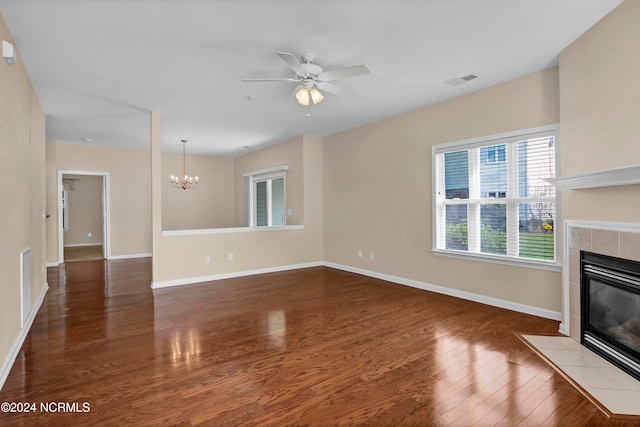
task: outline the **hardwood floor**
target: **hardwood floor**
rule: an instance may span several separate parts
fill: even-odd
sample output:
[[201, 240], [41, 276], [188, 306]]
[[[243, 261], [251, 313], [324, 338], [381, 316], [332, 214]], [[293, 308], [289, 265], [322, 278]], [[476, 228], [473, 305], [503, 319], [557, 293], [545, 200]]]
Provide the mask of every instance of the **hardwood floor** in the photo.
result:
[[87, 246], [65, 247], [64, 250], [64, 262], [86, 261], [91, 260], [104, 260], [103, 251], [103, 245], [95, 245], [93, 246]]
[[150, 259], [75, 262], [48, 271], [50, 289], [0, 395], [0, 402], [36, 403], [35, 413], [0, 413], [0, 425], [183, 426], [197, 425], [246, 426], [312, 425], [463, 426], [473, 425], [630, 426], [631, 420], [610, 420], [514, 336], [514, 332], [556, 333], [557, 322], [440, 295], [323, 267], [254, 276], [151, 291]]

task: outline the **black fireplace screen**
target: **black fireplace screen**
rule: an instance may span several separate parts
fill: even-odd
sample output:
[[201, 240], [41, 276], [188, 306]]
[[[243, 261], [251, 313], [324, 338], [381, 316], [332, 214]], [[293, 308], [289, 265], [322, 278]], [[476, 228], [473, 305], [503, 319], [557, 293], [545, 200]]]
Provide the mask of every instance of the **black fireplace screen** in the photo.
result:
[[581, 296], [582, 344], [599, 354], [640, 380], [640, 263], [591, 253], [583, 252], [581, 258]]

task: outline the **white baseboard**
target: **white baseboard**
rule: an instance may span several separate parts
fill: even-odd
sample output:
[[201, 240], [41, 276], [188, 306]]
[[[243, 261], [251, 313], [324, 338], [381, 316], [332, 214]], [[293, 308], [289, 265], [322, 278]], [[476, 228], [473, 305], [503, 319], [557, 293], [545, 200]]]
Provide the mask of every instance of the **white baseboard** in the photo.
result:
[[[420, 289], [434, 292], [476, 302], [488, 305], [559, 321], [562, 320], [562, 313], [495, 298], [421, 282], [413, 280], [329, 262], [318, 261], [313, 262], [250, 270], [157, 282], [151, 282], [151, 288], [155, 289], [239, 277], [313, 267], [324, 266], [354, 273]], [[20, 349], [41, 306], [49, 287], [46, 283], [26, 323], [0, 368], [0, 390], [2, 389]], [[152, 254], [133, 254], [111, 257], [111, 259], [123, 259], [145, 257], [150, 257]], [[57, 263], [48, 263], [47, 266], [57, 266]]]
[[[136, 258], [147, 258], [152, 256], [152, 254], [150, 253], [142, 253], [138, 254], [134, 254], [118, 255], [113, 255], [108, 258], [110, 260], [131, 259]], [[60, 264], [57, 262], [48, 262], [45, 267], [58, 267]]]
[[9, 353], [0, 367], [0, 390], [2, 389], [19, 352], [26, 338], [34, 320], [44, 300], [46, 294], [49, 288], [48, 283], [45, 282], [43, 289], [30, 314], [25, 324], [10, 350]]
[[134, 258], [145, 258], [150, 257], [153, 255], [150, 253], [140, 253], [138, 254], [115, 255], [110, 255], [109, 260], [131, 259]]
[[312, 267], [324, 266], [354, 273], [420, 289], [434, 292], [480, 303], [558, 321], [563, 320], [560, 312], [540, 308], [482, 295], [440, 286], [376, 272], [324, 261], [306, 263], [235, 272], [156, 282], [151, 282], [151, 288], [154, 289], [191, 284], [252, 275]]
[[103, 243], [101, 242], [97, 242], [95, 243], [91, 243], [73, 244], [65, 244], [64, 246], [65, 248], [70, 247], [81, 247], [98, 246], [102, 246]]
[[562, 320], [562, 314], [558, 312], [495, 298], [435, 285], [431, 284], [375, 272], [329, 262], [324, 262], [325, 266], [355, 273], [399, 284], [455, 297], [497, 307], [558, 321]]
[[151, 288], [156, 289], [168, 287], [185, 285], [204, 282], [254, 275], [298, 269], [322, 266], [325, 264], [321, 261], [313, 262], [265, 268], [261, 269], [249, 270], [226, 273], [188, 278], [156, 282], [151, 282]]

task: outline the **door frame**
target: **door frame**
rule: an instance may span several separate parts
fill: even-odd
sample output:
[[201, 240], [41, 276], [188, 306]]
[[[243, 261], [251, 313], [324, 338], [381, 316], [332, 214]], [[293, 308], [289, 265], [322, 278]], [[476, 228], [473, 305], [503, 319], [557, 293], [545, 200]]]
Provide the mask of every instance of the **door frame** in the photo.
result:
[[102, 176], [102, 218], [103, 240], [103, 255], [106, 260], [111, 259], [110, 234], [110, 172], [105, 172], [66, 170], [58, 170], [57, 201], [58, 199], [58, 264], [64, 263], [64, 241], [62, 196], [63, 186], [63, 175], [75, 175]]

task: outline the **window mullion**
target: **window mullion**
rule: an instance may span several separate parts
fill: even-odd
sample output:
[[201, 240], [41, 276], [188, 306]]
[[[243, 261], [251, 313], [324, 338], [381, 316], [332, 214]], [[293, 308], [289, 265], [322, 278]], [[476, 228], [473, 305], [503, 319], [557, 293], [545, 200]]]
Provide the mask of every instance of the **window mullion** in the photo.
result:
[[273, 214], [272, 209], [273, 211], [272, 194], [272, 179], [270, 179], [266, 181], [266, 188], [267, 198], [266, 202], [267, 206], [267, 225], [272, 227], [273, 223]]
[[518, 147], [517, 142], [512, 142], [507, 145], [507, 156], [508, 196], [506, 218], [507, 244], [507, 256], [515, 257], [519, 256], [519, 206], [517, 200], [519, 193]]
[[435, 195], [434, 200], [436, 212], [435, 219], [435, 224], [436, 228], [435, 237], [436, 248], [441, 249], [446, 249], [446, 207], [445, 200], [446, 196], [445, 181], [445, 154], [435, 156], [435, 172], [437, 178], [435, 182]]
[[478, 148], [468, 150], [469, 172], [469, 189], [468, 220], [468, 251], [478, 253], [481, 251], [481, 210], [479, 201], [480, 197], [480, 157]]
[[555, 195], [546, 180], [554, 176], [556, 139], [556, 126], [554, 125], [433, 146], [433, 246], [436, 253], [479, 259], [522, 259], [527, 263], [555, 263], [556, 231], [554, 225], [556, 202]]

